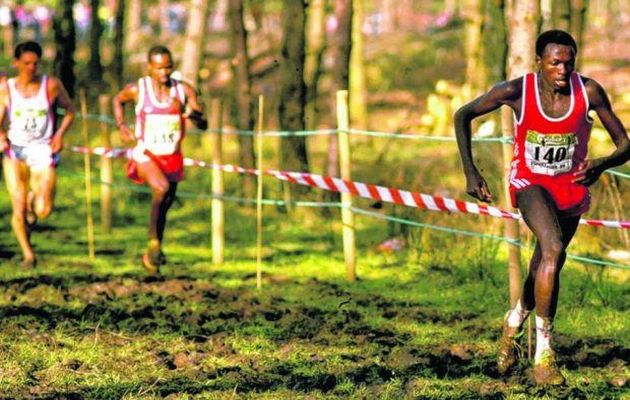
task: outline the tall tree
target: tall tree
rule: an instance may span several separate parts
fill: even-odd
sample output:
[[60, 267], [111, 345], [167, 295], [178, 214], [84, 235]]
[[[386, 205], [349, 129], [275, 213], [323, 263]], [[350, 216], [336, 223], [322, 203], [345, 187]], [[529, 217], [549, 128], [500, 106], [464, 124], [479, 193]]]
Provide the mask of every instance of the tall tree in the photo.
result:
[[307, 9], [306, 48], [305, 69], [304, 77], [307, 88], [307, 103], [305, 120], [308, 129], [315, 129], [318, 124], [318, 120], [319, 110], [317, 104], [319, 80], [322, 72], [322, 63], [324, 51], [326, 47], [325, 22], [327, 0], [312, 0], [309, 4]]
[[111, 65], [111, 70], [114, 80], [116, 86], [115, 90], [120, 90], [122, 88], [124, 80], [123, 76], [124, 36], [125, 6], [125, 0], [116, 0], [115, 9], [115, 16], [114, 39], [113, 37], [114, 45], [114, 52]]
[[[352, 0], [335, 0], [335, 14], [337, 21], [337, 28], [333, 42], [332, 50], [335, 63], [333, 67], [333, 82], [332, 87], [333, 105], [336, 101], [336, 92], [339, 90], [349, 90], [349, 77], [350, 59], [352, 47], [351, 33], [352, 31], [352, 15], [353, 13]], [[332, 135], [329, 138], [329, 145], [327, 169], [328, 176], [337, 176], [339, 171], [338, 142], [336, 136]], [[336, 125], [336, 115], [333, 115], [334, 125]]]
[[[505, 8], [508, 31], [508, 54], [506, 70], [507, 79], [514, 79], [535, 69], [535, 51], [534, 46], [540, 24], [540, 9], [538, 0], [507, 0]], [[509, 264], [508, 269], [510, 288], [510, 302], [513, 307], [520, 297], [521, 283], [520, 252], [517, 246], [509, 244]], [[514, 132], [512, 111], [503, 106], [502, 113], [502, 128], [505, 136], [512, 137]], [[506, 224], [506, 236], [513, 238], [518, 238], [518, 222], [510, 219]], [[509, 173], [509, 161], [513, 155], [511, 146], [503, 145], [504, 168], [505, 176]], [[506, 200], [509, 196], [506, 184], [505, 189]]]
[[54, 61], [54, 70], [56, 75], [64, 85], [71, 97], [74, 97], [74, 89], [76, 78], [74, 71], [74, 52], [76, 49], [76, 32], [73, 17], [73, 0], [58, 0], [53, 25], [54, 35], [56, 47], [56, 55]]
[[127, 52], [131, 53], [137, 50], [138, 46], [142, 40], [141, 30], [142, 14], [143, 7], [142, 6], [142, 0], [128, 0], [128, 6], [126, 22], [127, 30], [126, 28], [125, 42], [126, 40], [125, 48]]
[[91, 23], [89, 39], [90, 47], [90, 57], [88, 63], [89, 79], [93, 82], [102, 82], [103, 74], [103, 68], [101, 63], [100, 50], [101, 49], [100, 42], [103, 31], [103, 27], [98, 14], [98, 10], [100, 6], [100, 0], [90, 0], [91, 14]]
[[196, 86], [198, 82], [198, 72], [203, 59], [204, 39], [207, 31], [209, 10], [208, 0], [191, 0], [190, 5], [183, 53], [185, 56], [182, 61], [181, 70], [183, 77], [190, 81]]
[[488, 86], [494, 82], [506, 80], [507, 45], [507, 36], [505, 20], [505, 0], [483, 0], [484, 6], [483, 16], [482, 35], [481, 40], [482, 44], [481, 51], [482, 64], [485, 72], [484, 81], [480, 86], [484, 91], [488, 90]]
[[566, 31], [570, 31], [571, 19], [571, 0], [554, 0], [551, 9], [552, 14], [553, 28], [556, 29], [561, 29]]
[[[247, 32], [244, 23], [244, 13], [243, 0], [229, 0], [229, 9], [228, 13], [232, 32], [232, 43], [234, 54], [233, 60], [234, 78], [234, 89], [235, 107], [233, 109], [236, 115], [237, 125], [238, 129], [254, 130], [254, 105], [252, 97], [251, 80], [250, 68], [249, 67], [250, 62], [247, 43]], [[249, 136], [239, 135], [239, 157], [241, 165], [247, 168], [254, 168], [255, 158], [253, 144], [253, 138]], [[255, 192], [254, 180], [250, 178], [244, 178], [244, 193], [248, 196], [253, 196]]]
[[361, 129], [366, 129], [368, 121], [367, 104], [367, 92], [365, 70], [363, 25], [365, 0], [353, 0], [352, 35], [352, 47], [350, 61], [349, 90], [350, 118], [352, 126]]
[[[300, 131], [305, 129], [304, 111], [306, 102], [306, 86], [304, 82], [305, 42], [306, 5], [305, 0], [284, 0], [282, 48], [281, 53], [280, 70], [281, 82], [279, 108], [279, 123], [282, 130]], [[308, 171], [308, 161], [306, 145], [306, 138], [302, 136], [283, 138], [281, 146], [281, 162], [284, 169], [292, 171]]]
[[483, 0], [465, 0], [461, 12], [461, 14], [465, 22], [465, 36], [464, 40], [465, 52], [467, 62], [466, 71], [466, 82], [472, 90], [472, 93], [476, 93], [485, 88], [485, 73], [482, 71], [483, 67], [481, 56], [481, 39], [483, 19], [482, 9], [483, 5]]
[[170, 28], [169, 24], [170, 20], [169, 11], [169, 0], [158, 0], [158, 4], [160, 19], [160, 33], [159, 38], [162, 43], [166, 42], [170, 33]]

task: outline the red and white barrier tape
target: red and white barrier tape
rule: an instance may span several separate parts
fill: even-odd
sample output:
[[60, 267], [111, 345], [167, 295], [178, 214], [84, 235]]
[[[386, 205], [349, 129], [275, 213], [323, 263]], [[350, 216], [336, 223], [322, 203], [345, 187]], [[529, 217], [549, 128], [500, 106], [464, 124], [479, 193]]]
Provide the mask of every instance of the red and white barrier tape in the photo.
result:
[[[281, 180], [331, 191], [351, 194], [354, 196], [412, 207], [438, 211], [487, 215], [500, 218], [522, 220], [521, 214], [505, 211], [493, 206], [413, 192], [358, 182], [348, 181], [336, 178], [307, 173], [270, 170], [264, 170], [263, 174], [276, 177]], [[184, 158], [185, 166], [194, 166], [211, 169], [220, 169], [226, 172], [232, 172], [259, 175], [258, 170], [244, 168], [232, 165], [216, 165], [188, 158]], [[597, 220], [587, 219], [581, 219], [580, 224], [613, 228], [630, 229], [630, 221]], [[107, 149], [98, 147], [89, 150], [93, 154], [114, 158], [130, 158], [130, 149]], [[76, 152], [87, 153], [88, 149], [76, 146], [71, 149]]]

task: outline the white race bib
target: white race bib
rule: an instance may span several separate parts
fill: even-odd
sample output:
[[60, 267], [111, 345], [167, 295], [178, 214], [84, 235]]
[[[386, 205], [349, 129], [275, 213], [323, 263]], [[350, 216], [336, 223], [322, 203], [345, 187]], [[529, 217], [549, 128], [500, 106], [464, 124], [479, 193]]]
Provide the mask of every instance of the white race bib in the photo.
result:
[[162, 115], [148, 114], [145, 119], [144, 134], [144, 144], [147, 150], [156, 155], [168, 155], [174, 153], [181, 138], [181, 117], [178, 115], [170, 114]]
[[525, 159], [527, 167], [534, 173], [554, 176], [561, 173], [569, 172], [573, 166], [572, 160], [576, 145], [578, 144], [577, 136], [573, 133], [563, 134], [542, 134], [528, 129], [526, 136], [525, 145]]
[[22, 108], [14, 111], [11, 123], [20, 129], [26, 136], [28, 142], [38, 141], [44, 138], [48, 129], [48, 109], [28, 108]]

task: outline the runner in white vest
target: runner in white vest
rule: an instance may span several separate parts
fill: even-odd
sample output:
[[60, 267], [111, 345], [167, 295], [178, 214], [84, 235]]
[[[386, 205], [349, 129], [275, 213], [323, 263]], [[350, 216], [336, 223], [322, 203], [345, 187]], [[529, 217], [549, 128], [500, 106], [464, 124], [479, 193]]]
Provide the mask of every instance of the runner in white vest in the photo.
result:
[[[42, 53], [41, 46], [35, 42], [23, 42], [16, 46], [13, 63], [18, 75], [0, 83], [0, 152], [5, 152], [3, 167], [6, 185], [11, 197], [13, 211], [11, 223], [23, 253], [22, 265], [27, 268], [35, 267], [36, 257], [30, 242], [30, 228], [37, 218], [45, 218], [52, 212], [56, 180], [55, 169], [58, 159], [57, 155], [62, 147], [62, 138], [74, 119], [74, 109], [67, 92], [60, 81], [55, 78], [38, 74], [37, 69]], [[65, 115], [56, 128], [55, 105], [65, 109]], [[8, 135], [1, 127], [8, 114]]]

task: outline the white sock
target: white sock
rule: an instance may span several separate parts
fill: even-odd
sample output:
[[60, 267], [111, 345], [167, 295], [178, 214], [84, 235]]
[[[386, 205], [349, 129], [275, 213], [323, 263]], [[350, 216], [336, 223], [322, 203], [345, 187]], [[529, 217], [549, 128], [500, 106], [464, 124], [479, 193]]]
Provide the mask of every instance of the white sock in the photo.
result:
[[552, 320], [549, 318], [543, 318], [536, 315], [536, 341], [535, 362], [537, 362], [541, 357], [544, 351], [550, 350], [550, 344], [552, 333], [553, 326], [552, 325]]
[[515, 308], [511, 310], [508, 316], [507, 323], [508, 321], [508, 326], [513, 327], [520, 327], [525, 319], [529, 316], [530, 310], [523, 309], [520, 299], [516, 304]]

